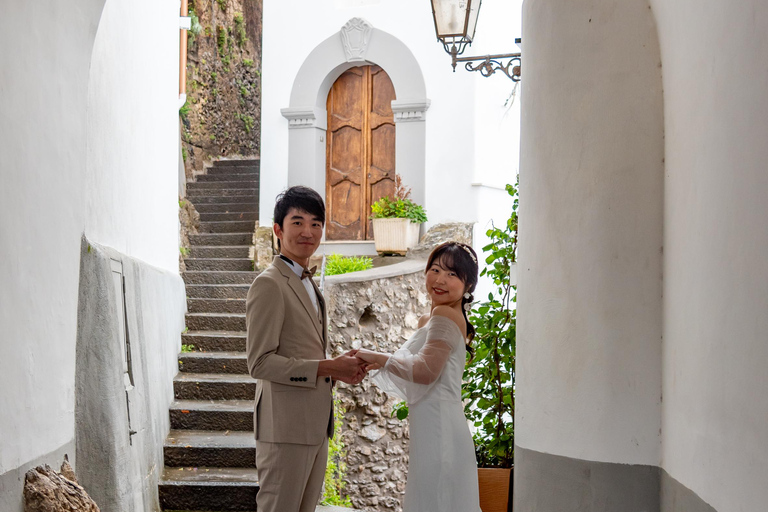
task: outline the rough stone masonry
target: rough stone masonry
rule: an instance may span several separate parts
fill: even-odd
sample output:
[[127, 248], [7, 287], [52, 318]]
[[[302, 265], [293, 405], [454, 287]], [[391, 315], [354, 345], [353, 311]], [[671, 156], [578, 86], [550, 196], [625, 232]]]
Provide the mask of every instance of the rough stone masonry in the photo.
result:
[[[391, 416], [392, 406], [399, 401], [395, 398], [389, 398], [367, 380], [357, 386], [348, 386], [342, 383], [337, 383], [336, 396], [346, 411], [342, 428], [342, 438], [347, 451], [346, 491], [355, 507], [368, 511], [402, 512], [402, 498], [405, 488], [408, 458], [408, 423]], [[416, 330], [419, 317], [428, 312], [429, 300], [424, 288], [423, 268], [413, 273], [368, 281], [327, 284], [325, 293], [328, 298], [329, 311], [330, 349], [334, 356], [355, 348], [362, 347], [391, 353], [398, 349]]]

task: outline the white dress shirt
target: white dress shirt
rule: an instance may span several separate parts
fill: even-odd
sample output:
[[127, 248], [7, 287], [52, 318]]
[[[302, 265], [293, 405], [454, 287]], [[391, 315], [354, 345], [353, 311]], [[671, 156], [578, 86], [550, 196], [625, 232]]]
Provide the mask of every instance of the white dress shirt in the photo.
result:
[[310, 282], [311, 278], [301, 279], [303, 273], [304, 267], [298, 263], [283, 255], [281, 255], [287, 263], [289, 261], [293, 264], [289, 264], [289, 266], [296, 274], [300, 278], [315, 309], [316, 313], [320, 314], [319, 313], [319, 308], [317, 295], [314, 287], [312, 283]]

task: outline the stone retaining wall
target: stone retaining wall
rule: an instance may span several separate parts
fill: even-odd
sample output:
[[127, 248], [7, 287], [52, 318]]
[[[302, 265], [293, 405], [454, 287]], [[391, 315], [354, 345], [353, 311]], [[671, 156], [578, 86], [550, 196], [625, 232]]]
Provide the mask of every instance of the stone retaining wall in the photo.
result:
[[[367, 348], [391, 353], [398, 349], [416, 330], [419, 317], [428, 312], [429, 301], [424, 284], [424, 261], [410, 260], [403, 263], [356, 273], [325, 278], [324, 292], [329, 308], [329, 356], [336, 356], [353, 348]], [[408, 422], [391, 417], [392, 406], [400, 400], [387, 397], [366, 379], [360, 386], [348, 386], [339, 382], [336, 387], [336, 396], [346, 410], [342, 431], [342, 438], [347, 451], [347, 492], [355, 508], [370, 511], [402, 512], [402, 499], [405, 488], [408, 459]]]

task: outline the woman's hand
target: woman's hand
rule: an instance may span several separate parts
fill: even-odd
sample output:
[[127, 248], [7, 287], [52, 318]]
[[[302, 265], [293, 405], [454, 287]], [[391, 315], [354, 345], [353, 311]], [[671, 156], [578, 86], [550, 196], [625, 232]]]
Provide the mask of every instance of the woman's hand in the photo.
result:
[[389, 355], [361, 348], [356, 352], [355, 357], [368, 364], [366, 366], [366, 371], [370, 369], [379, 369], [384, 366], [389, 358]]

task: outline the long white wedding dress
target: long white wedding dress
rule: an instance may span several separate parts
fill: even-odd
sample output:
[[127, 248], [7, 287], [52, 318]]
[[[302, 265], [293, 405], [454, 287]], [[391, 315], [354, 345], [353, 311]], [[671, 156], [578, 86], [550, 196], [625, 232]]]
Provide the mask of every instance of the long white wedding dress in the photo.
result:
[[418, 330], [388, 361], [382, 369], [372, 374], [372, 381], [388, 394], [398, 396], [407, 401], [409, 408], [410, 430], [410, 448], [407, 481], [403, 508], [404, 512], [480, 512], [476, 462], [473, 442], [461, 401], [461, 384], [466, 355], [465, 340], [458, 326], [449, 318], [434, 315], [426, 325]]

